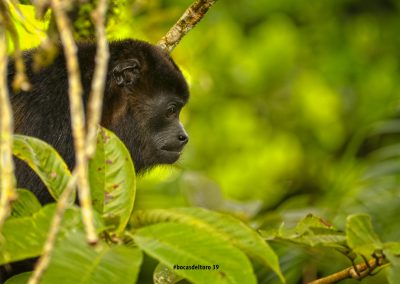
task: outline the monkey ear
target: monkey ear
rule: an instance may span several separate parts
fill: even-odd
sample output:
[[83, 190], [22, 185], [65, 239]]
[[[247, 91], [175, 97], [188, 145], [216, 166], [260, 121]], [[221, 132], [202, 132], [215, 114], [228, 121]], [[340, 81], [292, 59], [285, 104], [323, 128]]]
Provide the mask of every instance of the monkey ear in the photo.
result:
[[139, 79], [140, 75], [140, 66], [141, 68], [139, 61], [136, 59], [129, 59], [125, 61], [120, 63], [113, 68], [112, 73], [113, 71], [113, 76], [118, 86], [122, 86], [131, 85]]

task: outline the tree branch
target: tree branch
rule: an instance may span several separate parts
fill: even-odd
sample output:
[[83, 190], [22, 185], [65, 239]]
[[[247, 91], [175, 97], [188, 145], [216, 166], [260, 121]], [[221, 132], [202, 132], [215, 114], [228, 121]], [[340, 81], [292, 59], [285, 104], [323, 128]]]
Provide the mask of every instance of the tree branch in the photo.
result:
[[[99, 0], [98, 8], [93, 13], [92, 17], [96, 28], [97, 44], [96, 59], [95, 57], [96, 64], [88, 107], [89, 116], [87, 125], [88, 131], [86, 143], [86, 153], [88, 157], [94, 153], [96, 147], [97, 127], [101, 117], [101, 113], [104, 89], [109, 54], [108, 49], [108, 44], [106, 39], [104, 26], [105, 22], [105, 15], [107, 8], [107, 0]], [[76, 184], [77, 176], [75, 171], [71, 179], [57, 203], [56, 211], [52, 221], [50, 230], [48, 234], [42, 255], [38, 261], [35, 269], [27, 284], [35, 284], [39, 283], [50, 262], [57, 237], [65, 211], [68, 205], [68, 200]]]
[[88, 162], [85, 148], [86, 144], [84, 111], [82, 99], [82, 89], [80, 75], [80, 71], [77, 56], [77, 47], [74, 41], [70, 23], [63, 6], [67, 4], [65, 1], [57, 0], [51, 0], [51, 6], [63, 46], [66, 60], [69, 83], [69, 91], [72, 133], [73, 133], [75, 153], [75, 169], [77, 173], [77, 182], [81, 207], [82, 211], [83, 222], [85, 226], [86, 234], [89, 243], [95, 244], [98, 240], [94, 225], [90, 189], [88, 181]]
[[159, 46], [164, 50], [168, 52], [171, 52], [185, 35], [202, 19], [209, 9], [217, 0], [197, 0], [187, 9], [178, 21], [157, 44]]
[[358, 264], [354, 266], [349, 267], [341, 271], [335, 273], [326, 277], [309, 282], [308, 284], [331, 284], [347, 279], [352, 278], [350, 279], [360, 280], [366, 277], [372, 273], [375, 269], [388, 263], [388, 262], [384, 256], [379, 256], [381, 257], [374, 258], [364, 263]]
[[5, 24], [7, 20], [4, 16], [5, 10], [3, 3], [1, 3], [1, 8], [2, 12], [0, 16], [0, 188], [1, 192], [0, 201], [0, 232], [5, 220], [10, 213], [11, 203], [16, 197], [14, 173], [14, 166], [12, 156], [12, 142], [13, 122], [11, 105], [9, 99], [7, 87], [7, 48]]
[[107, 9], [107, 0], [99, 0], [98, 7], [92, 12], [92, 19], [93, 23], [96, 28], [97, 47], [95, 61], [96, 62], [95, 67], [94, 76], [92, 80], [91, 91], [88, 104], [87, 139], [87, 154], [89, 158], [94, 154], [96, 147], [97, 127], [100, 122], [103, 103], [104, 88], [106, 80], [109, 55], [108, 43], [106, 38], [105, 29], [105, 16]]

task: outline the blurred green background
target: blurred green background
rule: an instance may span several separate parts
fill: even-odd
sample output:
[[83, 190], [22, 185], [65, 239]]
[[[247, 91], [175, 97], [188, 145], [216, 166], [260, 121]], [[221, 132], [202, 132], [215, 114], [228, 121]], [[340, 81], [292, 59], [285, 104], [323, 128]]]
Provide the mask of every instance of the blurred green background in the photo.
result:
[[[183, 193], [197, 192], [196, 183], [209, 188], [208, 195], [220, 188], [225, 198], [243, 202], [244, 208], [256, 207], [263, 212], [276, 211], [280, 209], [315, 207], [331, 218], [350, 212], [378, 208], [390, 211], [387, 202], [393, 203], [393, 210], [397, 208], [396, 191], [383, 203], [383, 197], [389, 194], [391, 188], [397, 188], [398, 156], [397, 134], [400, 124], [398, 120], [399, 94], [399, 57], [400, 39], [397, 34], [400, 29], [399, 1], [361, 1], [351, 0], [317, 1], [271, 0], [259, 1], [226, 1], [220, 0], [209, 12], [200, 24], [185, 37], [172, 54], [185, 73], [191, 85], [191, 99], [183, 114], [183, 120], [191, 139], [176, 170], [164, 169], [144, 177], [143, 188], [155, 194], [158, 186], [160, 192], [174, 194], [176, 177], [181, 175], [179, 183], [183, 188]], [[109, 31], [112, 38], [137, 37], [154, 42], [161, 38], [191, 1], [134, 1], [129, 10], [123, 12], [114, 27], [111, 22]], [[166, 183], [161, 190], [158, 182], [151, 182], [158, 177]], [[173, 202], [167, 201], [164, 206], [176, 206]]]
[[[348, 214], [364, 212], [371, 214], [375, 228], [384, 241], [399, 240], [400, 193], [399, 186], [400, 171], [399, 68], [400, 32], [399, 1], [349, 0], [314, 1], [282, 0], [248, 0], [227, 1], [219, 0], [199, 25], [187, 35], [174, 51], [172, 55], [185, 72], [191, 84], [191, 99], [182, 117], [191, 139], [176, 170], [159, 170], [141, 180], [137, 204], [140, 208], [194, 205], [230, 212], [250, 222], [257, 228], [268, 229], [278, 228], [282, 223], [289, 227], [309, 213], [324, 217], [342, 230]], [[156, 42], [176, 20], [191, 1], [136, 1], [133, 7], [132, 23], [126, 30], [127, 35]], [[283, 246], [277, 248], [281, 253], [282, 266], [289, 283], [298, 283], [308, 269], [316, 269], [323, 275], [337, 271], [351, 264], [347, 258], [335, 252], [311, 252]], [[365, 283], [386, 283], [383, 272]], [[258, 277], [268, 283], [272, 283], [268, 277]]]
[[[400, 240], [400, 230], [397, 219], [400, 214], [400, 139], [399, 100], [400, 0], [335, 0], [325, 1], [303, 0], [219, 0], [195, 29], [189, 33], [172, 53], [190, 83], [191, 98], [181, 117], [191, 139], [180, 162], [174, 167], [161, 167], [143, 176], [139, 181], [136, 208], [163, 208], [193, 205], [232, 213], [260, 229], [276, 229], [284, 222], [289, 227], [310, 212], [322, 217], [343, 230], [347, 214], [365, 212], [371, 214], [375, 229], [384, 241]], [[137, 38], [156, 43], [176, 21], [192, 0], [118, 1], [114, 8], [114, 16], [109, 20], [108, 35], [110, 39]], [[308, 267], [318, 264], [318, 269], [324, 275], [341, 269], [351, 264], [346, 258], [332, 252], [327, 255], [285, 247], [276, 247], [281, 251], [283, 271], [289, 283], [297, 283]], [[381, 274], [364, 283], [386, 283]], [[266, 283], [271, 283], [272, 279], [265, 278]]]

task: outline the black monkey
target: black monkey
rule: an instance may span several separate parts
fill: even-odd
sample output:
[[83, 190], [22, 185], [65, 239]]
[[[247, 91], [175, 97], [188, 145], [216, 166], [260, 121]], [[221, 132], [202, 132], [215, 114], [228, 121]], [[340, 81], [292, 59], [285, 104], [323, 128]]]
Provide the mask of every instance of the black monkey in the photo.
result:
[[[174, 163], [178, 159], [183, 148], [188, 141], [188, 137], [179, 120], [180, 109], [187, 103], [189, 95], [188, 86], [181, 72], [169, 55], [156, 46], [137, 40], [123, 40], [109, 43], [110, 53], [105, 91], [101, 125], [115, 132], [128, 148], [134, 161], [136, 171], [141, 172], [155, 165]], [[15, 133], [37, 137], [53, 145], [65, 160], [71, 169], [74, 164], [74, 154], [70, 123], [68, 91], [68, 79], [64, 54], [60, 46], [60, 52], [52, 64], [35, 73], [32, 69], [32, 54], [34, 50], [27, 51], [24, 56], [28, 76], [32, 86], [31, 91], [10, 94], [15, 123]], [[84, 94], [83, 99], [86, 109], [95, 63], [96, 44], [92, 43], [78, 43], [78, 57]], [[32, 190], [42, 204], [54, 201], [38, 177], [23, 162], [16, 159], [16, 174], [18, 186]], [[12, 60], [8, 68], [8, 84], [11, 92], [11, 83], [15, 70]]]
[[[109, 43], [110, 53], [104, 98], [101, 125], [113, 131], [125, 144], [129, 150], [135, 165], [136, 172], [142, 172], [158, 164], [171, 164], [177, 161], [183, 148], [188, 141], [188, 136], [179, 120], [179, 112], [187, 102], [189, 95], [188, 86], [180, 70], [166, 52], [153, 45], [138, 40], [123, 40]], [[11, 86], [15, 71], [12, 59], [8, 66], [8, 85], [10, 92], [10, 98], [14, 114], [15, 133], [37, 137], [53, 145], [72, 169], [74, 162], [74, 153], [70, 122], [68, 90], [68, 79], [65, 58], [60, 45], [60, 52], [52, 64], [35, 73], [32, 69], [32, 50], [25, 52], [24, 57], [28, 76], [32, 87], [31, 91], [25, 92], [13, 93]], [[86, 109], [95, 63], [96, 44], [92, 43], [78, 43], [78, 57], [84, 94], [83, 101]], [[43, 205], [53, 200], [44, 185], [33, 171], [22, 161], [15, 159], [18, 187], [31, 189]], [[13, 263], [10, 270], [0, 266], [0, 284], [12, 275], [33, 269], [34, 258]]]

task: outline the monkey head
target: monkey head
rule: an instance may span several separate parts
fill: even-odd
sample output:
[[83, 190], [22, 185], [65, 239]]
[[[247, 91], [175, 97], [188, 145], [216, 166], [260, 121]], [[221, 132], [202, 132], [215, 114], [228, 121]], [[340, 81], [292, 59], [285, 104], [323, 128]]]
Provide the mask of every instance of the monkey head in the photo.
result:
[[181, 72], [169, 55], [157, 47], [144, 42], [128, 40], [130, 41], [114, 42], [110, 44], [110, 56], [102, 119], [102, 125], [116, 133], [126, 145], [130, 152], [137, 172], [147, 169], [159, 164], [172, 164], [179, 159], [181, 152], [188, 141], [188, 136], [179, 119], [181, 110], [188, 100], [189, 92], [187, 84]]

